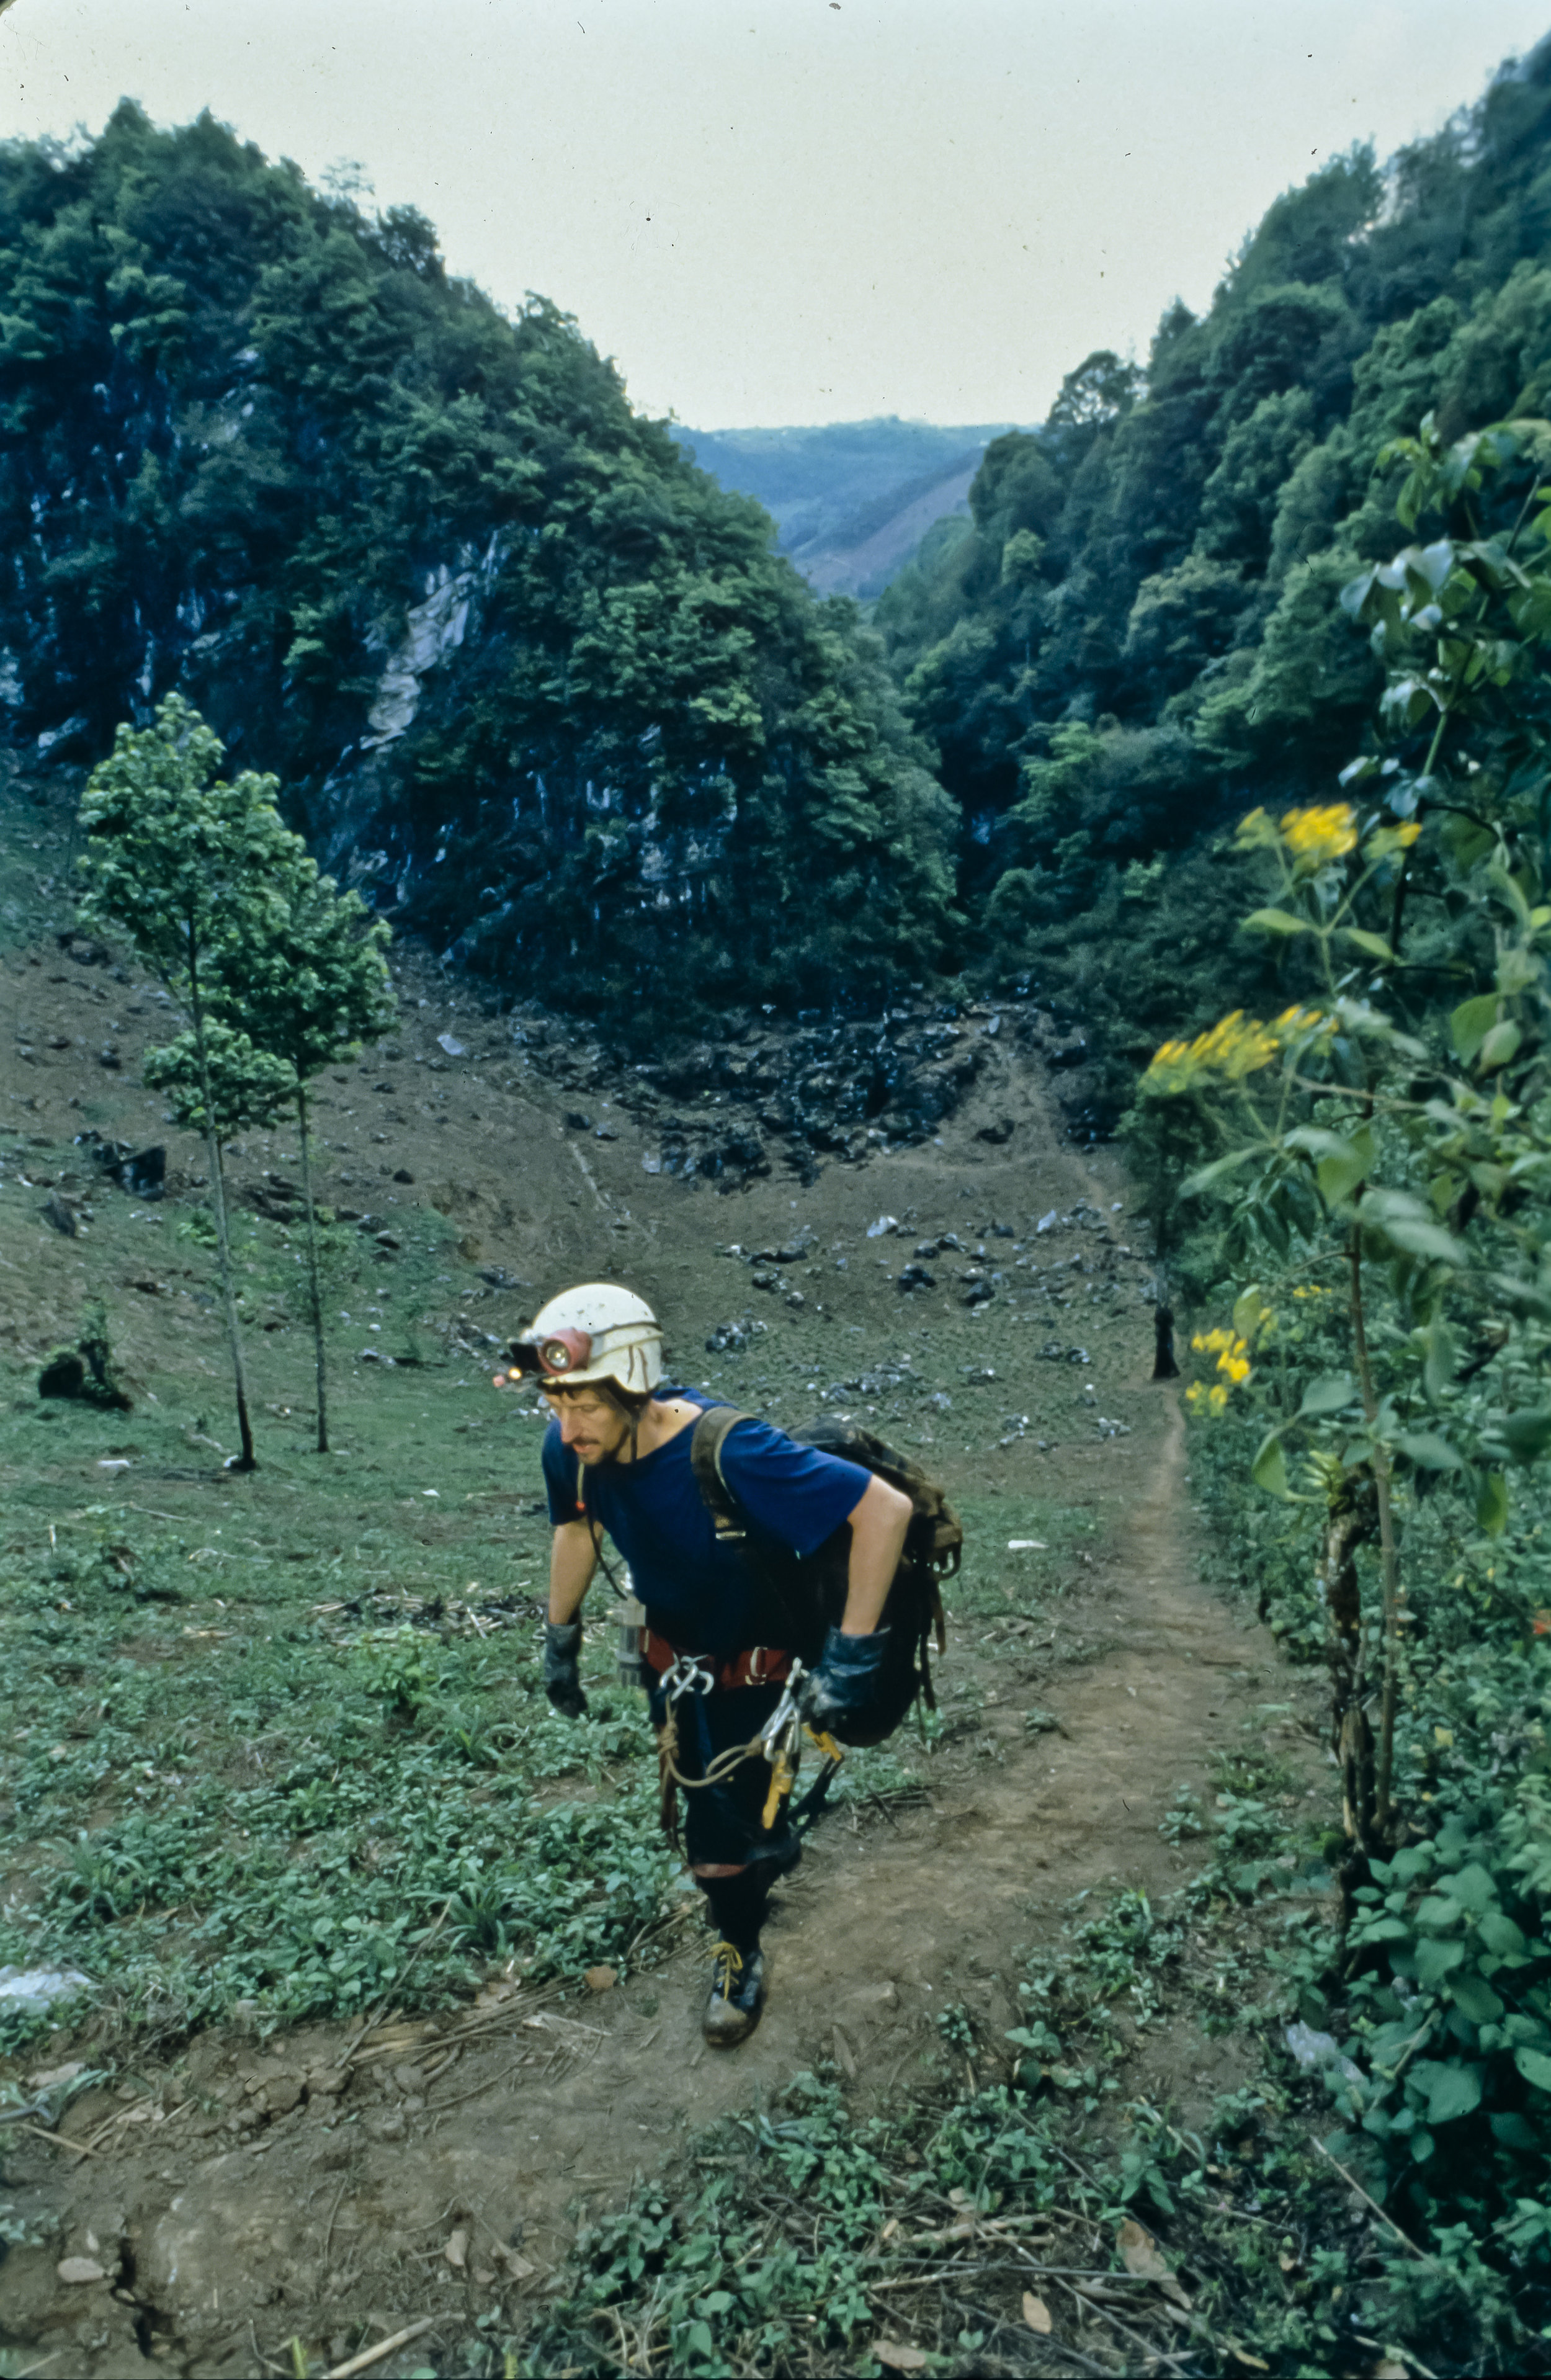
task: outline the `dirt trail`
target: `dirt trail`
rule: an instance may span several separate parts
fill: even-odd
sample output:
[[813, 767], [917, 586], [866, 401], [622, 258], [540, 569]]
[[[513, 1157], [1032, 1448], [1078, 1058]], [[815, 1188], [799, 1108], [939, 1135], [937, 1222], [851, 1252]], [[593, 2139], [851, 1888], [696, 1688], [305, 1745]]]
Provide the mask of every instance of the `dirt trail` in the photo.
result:
[[[817, 1830], [769, 1926], [771, 2003], [756, 2038], [732, 2056], [707, 2051], [698, 2032], [708, 1937], [688, 1927], [673, 1960], [612, 1991], [562, 2000], [490, 2000], [491, 2031], [449, 2054], [452, 2020], [406, 2032], [390, 2056], [360, 2058], [346, 2092], [282, 2111], [251, 2145], [219, 2147], [198, 2120], [112, 2156], [60, 2161], [51, 2192], [73, 2246], [133, 2239], [131, 2285], [95, 2330], [67, 2319], [49, 2260], [13, 2258], [0, 2290], [8, 2335], [69, 2348], [73, 2370], [257, 2373], [285, 2337], [341, 2338], [345, 2320], [406, 2321], [430, 2309], [472, 2316], [544, 2286], [586, 2205], [596, 2214], [709, 2119], [769, 2099], [797, 2070], [830, 2059], [864, 2103], [910, 2081], [942, 2048], [934, 2012], [963, 2005], [993, 2058], [1016, 2009], [1019, 1956], [1056, 1936], [1073, 1896], [1114, 1880], [1162, 1894], [1194, 1864], [1157, 1831], [1179, 1786], [1205, 1789], [1213, 1747], [1234, 1742], [1258, 1703], [1294, 1698], [1272, 1639], [1203, 1588], [1194, 1563], [1178, 1392], [1151, 1384], [1152, 1312], [1130, 1283], [1127, 1301], [1083, 1314], [1101, 1385], [1097, 1402], [1045, 1449], [1028, 1434], [943, 1460], [951, 1482], [1003, 1500], [1012, 1537], [1022, 1498], [1090, 1505], [1097, 1525], [1053, 1597], [1023, 1613], [1010, 1584], [1006, 1617], [953, 1629], [946, 1672], [981, 1689], [981, 1714], [931, 1761], [927, 1799], [894, 1811], [837, 1814]], [[1124, 1188], [1112, 1158], [1064, 1143], [1045, 1082], [1009, 1057], [941, 1140], [858, 1171], [830, 1167], [801, 1205], [820, 1237], [842, 1230], [861, 1250], [849, 1290], [866, 1350], [881, 1342], [909, 1303], [861, 1270], [862, 1224], [880, 1209], [959, 1218], [1118, 1198]], [[791, 1232], [794, 1184], [774, 1180], [728, 1203], [642, 1181], [633, 1145], [594, 1158], [580, 1211], [570, 1148], [557, 1129], [531, 1146], [554, 1174], [531, 1185], [532, 1246], [510, 1243], [527, 1273], [580, 1263], [609, 1206], [649, 1294], [680, 1300], [697, 1331], [742, 1287], [706, 1261], [713, 1235]], [[312, 2072], [342, 2057], [349, 2036], [321, 2026], [265, 2046], [212, 2034], [192, 2045], [183, 2088], [195, 2096], [216, 2081]], [[1227, 2044], [1194, 2034], [1147, 2038], [1126, 2064], [1127, 2092], [1161, 2086], [1195, 2107], [1232, 2082]], [[1003, 1320], [1001, 1306], [940, 1325], [988, 1354], [1036, 1354], [1034, 1312]], [[989, 1148], [975, 1135], [988, 1115], [1016, 1122], [1014, 1146]], [[467, 2273], [454, 2272], [442, 2252], [454, 2226], [468, 2230]], [[1099, 1437], [1098, 1408], [1124, 1427]]]

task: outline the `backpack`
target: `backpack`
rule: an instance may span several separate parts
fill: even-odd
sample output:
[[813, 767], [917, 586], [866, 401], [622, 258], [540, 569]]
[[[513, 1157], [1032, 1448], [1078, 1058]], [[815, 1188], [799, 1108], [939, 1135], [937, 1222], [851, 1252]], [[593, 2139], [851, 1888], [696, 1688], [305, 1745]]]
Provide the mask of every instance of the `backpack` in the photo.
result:
[[[940, 1486], [884, 1440], [857, 1425], [825, 1419], [791, 1435], [796, 1442], [855, 1464], [909, 1496], [914, 1507], [900, 1560], [878, 1624], [890, 1634], [875, 1700], [866, 1717], [835, 1726], [837, 1738], [850, 1746], [875, 1745], [894, 1732], [919, 1695], [935, 1709], [928, 1645], [934, 1632], [939, 1655], [947, 1648], [940, 1581], [959, 1570], [963, 1529]], [[691, 1467], [720, 1541], [737, 1543], [748, 1565], [781, 1613], [784, 1629], [782, 1644], [810, 1668], [819, 1659], [827, 1632], [841, 1621], [848, 1591], [850, 1533], [845, 1524], [806, 1559], [755, 1530], [722, 1474], [720, 1451], [728, 1434], [746, 1415], [733, 1406], [708, 1408], [692, 1427]]]

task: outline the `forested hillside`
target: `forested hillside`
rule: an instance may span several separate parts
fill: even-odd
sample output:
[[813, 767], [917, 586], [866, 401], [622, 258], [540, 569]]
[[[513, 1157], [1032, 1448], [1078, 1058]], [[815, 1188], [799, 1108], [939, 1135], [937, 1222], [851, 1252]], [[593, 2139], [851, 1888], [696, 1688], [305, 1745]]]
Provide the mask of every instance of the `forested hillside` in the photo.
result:
[[[1086, 1031], [1103, 1069], [1084, 1096], [1112, 1117], [1163, 1031], [1218, 1008], [1223, 826], [1249, 806], [1318, 794], [1361, 738], [1381, 673], [1336, 600], [1345, 581], [1392, 545], [1396, 472], [1374, 472], [1382, 445], [1434, 409], [1443, 432], [1543, 407], [1551, 367], [1551, 43], [1444, 129], [1384, 167], [1355, 151], [1271, 207], [1200, 321], [1173, 305], [1143, 367], [1100, 352], [1073, 370], [1043, 427], [994, 439], [973, 485], [971, 520], [941, 522], [878, 607], [891, 673], [850, 602], [817, 601], [776, 546], [769, 516], [696, 468], [673, 431], [631, 413], [619, 380], [553, 304], [534, 298], [515, 322], [444, 270], [430, 224], [410, 210], [372, 219], [205, 120], [166, 134], [126, 103], [96, 142], [10, 145], [0, 158], [0, 499], [13, 565], [0, 593], [1, 691], [17, 737], [54, 762], [85, 762], [175, 686], [207, 714], [244, 763], [278, 771], [294, 821], [394, 919], [487, 979], [624, 1023], [670, 978], [681, 1015], [726, 999], [861, 1010], [906, 983], [1027, 984]], [[760, 468], [794, 468], [791, 432], [774, 437]]]
[[430, 225], [411, 210], [371, 220], [209, 120], [165, 134], [126, 102], [95, 142], [9, 145], [0, 159], [0, 504], [10, 564], [0, 597], [1, 688], [17, 735], [56, 761], [91, 759], [174, 686], [198, 704], [244, 764], [278, 771], [296, 822], [385, 910], [485, 975], [624, 1017], [671, 971], [681, 1013], [717, 994], [821, 1002], [928, 974], [943, 960], [951, 906], [951, 817], [851, 606], [820, 606], [773, 548], [769, 517], [692, 467], [664, 425], [632, 414], [618, 379], [555, 306], [535, 298], [515, 322], [443, 269]]
[[1179, 303], [1165, 314], [1144, 367], [1098, 352], [1071, 372], [1045, 426], [994, 443], [972, 490], [973, 527], [946, 530], [883, 597], [878, 614], [915, 723], [933, 739], [963, 822], [961, 894], [975, 921], [980, 963], [1004, 978], [1019, 972], [1099, 1033], [1111, 1112], [1165, 1029], [1219, 1013], [1221, 920], [1239, 891], [1215, 864], [1221, 829], [1250, 808], [1331, 795], [1335, 773], [1362, 741], [1384, 674], [1337, 599], [1360, 567], [1394, 551], [1400, 466], [1374, 473], [1381, 447], [1433, 410], [1444, 439], [1506, 415], [1543, 415], [1551, 404], [1551, 43], [1545, 43], [1440, 132], [1380, 168], [1365, 150], [1339, 158], [1271, 206], [1199, 321]]
[[697, 462], [726, 488], [754, 496], [778, 521], [781, 546], [819, 591], [851, 592], [864, 599], [878, 596], [937, 518], [963, 510], [964, 492], [990, 441], [1014, 424], [950, 427], [891, 417], [820, 426], [677, 432]]

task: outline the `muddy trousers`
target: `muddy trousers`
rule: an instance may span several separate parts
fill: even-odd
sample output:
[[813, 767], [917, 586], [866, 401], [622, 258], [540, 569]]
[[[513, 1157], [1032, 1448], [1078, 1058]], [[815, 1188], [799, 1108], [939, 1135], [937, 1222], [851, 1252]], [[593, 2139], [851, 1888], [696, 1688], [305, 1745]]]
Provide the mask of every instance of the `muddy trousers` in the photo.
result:
[[[727, 1779], [704, 1790], [680, 1789], [686, 1861], [708, 1901], [711, 1918], [722, 1937], [745, 1953], [756, 1948], [772, 1887], [800, 1858], [801, 1845], [783, 1802], [769, 1833], [763, 1826], [763, 1812], [771, 1777], [770, 1766], [760, 1758], [743, 1762]], [[751, 1742], [773, 1713], [786, 1688], [778, 1683], [686, 1693], [676, 1700], [676, 1764], [685, 1778], [698, 1778], [721, 1752]], [[660, 1685], [650, 1694], [651, 1721], [660, 1731], [668, 1711]]]

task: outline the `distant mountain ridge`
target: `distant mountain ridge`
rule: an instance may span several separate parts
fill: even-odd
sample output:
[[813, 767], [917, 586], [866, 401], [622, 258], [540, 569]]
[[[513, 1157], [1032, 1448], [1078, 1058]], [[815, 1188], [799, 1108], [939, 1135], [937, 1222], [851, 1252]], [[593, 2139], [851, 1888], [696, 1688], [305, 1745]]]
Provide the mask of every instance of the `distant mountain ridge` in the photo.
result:
[[989, 442], [1018, 425], [1008, 423], [948, 426], [888, 417], [832, 425], [703, 431], [674, 426], [674, 434], [723, 488], [754, 496], [779, 522], [781, 548], [819, 592], [875, 597], [915, 554], [926, 531], [945, 516], [967, 516], [969, 488]]

